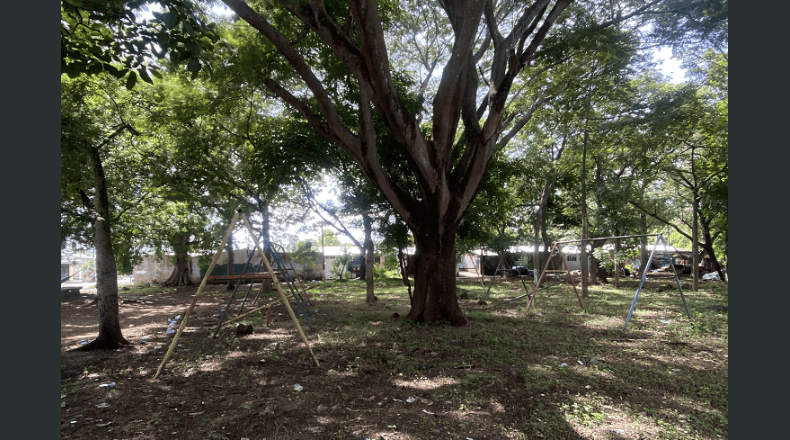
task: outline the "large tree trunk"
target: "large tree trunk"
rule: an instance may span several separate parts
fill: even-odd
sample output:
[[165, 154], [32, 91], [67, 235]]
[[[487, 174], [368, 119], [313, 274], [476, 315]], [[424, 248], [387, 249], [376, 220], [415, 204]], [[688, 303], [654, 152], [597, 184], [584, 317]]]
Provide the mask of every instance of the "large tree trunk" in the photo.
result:
[[[348, 23], [355, 23], [347, 28], [327, 13], [323, 2], [303, 2], [297, 7], [282, 1], [292, 16], [302, 21], [343, 64], [359, 87], [358, 118], [349, 125], [350, 118], [345, 118], [310, 63], [278, 28], [241, 0], [221, 0], [269, 41], [309, 89], [310, 99], [303, 99], [290, 92], [287, 85], [276, 80], [276, 74], [262, 84], [281, 100], [300, 113], [316, 132], [338, 145], [348, 154], [413, 232], [418, 250], [417, 275], [410, 319], [427, 322], [445, 319], [456, 325], [467, 323], [457, 304], [455, 288], [455, 235], [461, 218], [481, 186], [494, 156], [550, 97], [537, 98], [506, 133], [505, 117], [510, 114], [509, 98], [513, 83], [523, 69], [532, 63], [542, 42], [572, 0], [558, 0], [554, 3], [536, 4], [516, 16], [518, 26], [507, 20], [514, 33], [504, 38], [488, 1], [480, 0], [439, 2], [449, 20], [455, 38], [433, 100], [430, 136], [426, 136], [419, 119], [404, 102], [392, 79], [386, 40], [376, 2], [372, 0], [348, 1]], [[496, 39], [494, 44], [483, 43], [490, 53], [493, 66], [489, 71], [489, 79], [482, 82], [476, 65], [484, 53], [477, 54], [477, 34], [485, 11], [489, 36]], [[395, 148], [402, 152], [419, 190], [417, 196], [405, 179], [395, 178], [396, 169], [383, 164], [379, 159], [384, 151]], [[379, 143], [374, 110], [392, 135], [391, 141]], [[456, 147], [462, 118], [464, 145], [460, 152]], [[480, 103], [476, 102], [484, 82], [488, 90]]]
[[460, 326], [466, 324], [467, 320], [463, 315], [457, 301], [455, 268], [456, 258], [455, 253], [456, 225], [441, 232], [437, 230], [441, 221], [433, 221], [426, 225], [427, 232], [414, 234], [416, 250], [415, 279], [414, 291], [410, 311], [406, 318], [416, 322], [428, 322], [445, 321], [454, 326]]
[[94, 188], [95, 192], [94, 205], [96, 218], [95, 227], [94, 245], [96, 250], [96, 268], [99, 321], [99, 333], [98, 337], [79, 350], [106, 349], [115, 349], [130, 343], [122, 335], [119, 319], [117, 268], [112, 244], [108, 195], [105, 176], [98, 148], [88, 148], [94, 179]]
[[714, 240], [710, 229], [711, 219], [704, 215], [704, 211], [700, 210], [699, 213], [699, 222], [703, 240], [701, 245], [703, 249], [710, 257], [714, 270], [718, 272], [721, 280], [726, 281], [725, 273], [722, 269], [722, 267], [716, 255], [713, 245]]
[[192, 267], [188, 251], [189, 246], [188, 241], [189, 237], [189, 233], [182, 233], [179, 238], [177, 244], [173, 246], [175, 252], [174, 261], [174, 267], [173, 271], [166, 281], [161, 285], [168, 287], [193, 286], [197, 285], [192, 278]]

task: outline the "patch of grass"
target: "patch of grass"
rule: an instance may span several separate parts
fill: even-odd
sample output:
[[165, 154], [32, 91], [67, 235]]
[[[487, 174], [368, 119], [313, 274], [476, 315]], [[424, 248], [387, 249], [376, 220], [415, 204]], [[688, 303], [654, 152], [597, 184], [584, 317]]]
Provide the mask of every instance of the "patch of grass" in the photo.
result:
[[[189, 352], [178, 351], [167, 372], [153, 387], [147, 375], [121, 381], [115, 390], [96, 389], [97, 378], [84, 377], [62, 385], [62, 396], [83, 388], [74, 398], [93, 392], [92, 404], [110, 392], [138, 401], [122, 412], [138, 412], [111, 426], [130, 426], [130, 420], [140, 420], [130, 433], [146, 428], [182, 438], [308, 438], [307, 427], [321, 427], [324, 436], [336, 438], [377, 438], [384, 432], [392, 438], [617, 438], [718, 439], [727, 437], [728, 409], [728, 314], [708, 311], [709, 304], [727, 305], [726, 287], [703, 283], [703, 292], [684, 292], [695, 321], [692, 328], [677, 290], [655, 292], [665, 281], [648, 280], [626, 332], [621, 331], [636, 288], [593, 287], [581, 310], [573, 289], [566, 284], [540, 290], [528, 314], [523, 313], [527, 298], [501, 304], [525, 293], [520, 281], [496, 281], [483, 305], [477, 304], [487, 290], [477, 280], [459, 281], [458, 289], [468, 297], [459, 301], [470, 324], [460, 328], [404, 322], [410, 307], [405, 287], [400, 280], [376, 280], [377, 303], [365, 303], [365, 281], [323, 282], [311, 290], [314, 332], [302, 325], [322, 366], [315, 368], [288, 316], [283, 312], [270, 328], [263, 327], [259, 317], [249, 317], [257, 332], [244, 338], [222, 331], [218, 339], [202, 339], [214, 328], [197, 329]], [[91, 367], [100, 377], [132, 374], [149, 356], [129, 366], [122, 363]], [[145, 370], [154, 372], [159, 362], [151, 355]], [[228, 298], [229, 292], [216, 290], [217, 300]], [[107, 430], [92, 433], [92, 438], [106, 437]], [[189, 370], [189, 387], [180, 376]], [[292, 388], [297, 382], [305, 388], [299, 393]]]

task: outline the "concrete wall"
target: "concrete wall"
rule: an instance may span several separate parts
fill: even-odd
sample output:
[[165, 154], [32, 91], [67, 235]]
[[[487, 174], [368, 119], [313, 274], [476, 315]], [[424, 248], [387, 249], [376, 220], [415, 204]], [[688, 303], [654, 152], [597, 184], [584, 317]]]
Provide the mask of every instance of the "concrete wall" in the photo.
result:
[[[166, 255], [162, 260], [156, 260], [153, 255], [145, 255], [142, 262], [134, 266], [133, 271], [133, 283], [141, 283], [164, 282], [173, 273], [174, 266], [171, 261], [172, 256]], [[198, 256], [192, 256], [191, 261], [193, 274], [192, 279], [197, 283], [201, 281], [199, 277]]]

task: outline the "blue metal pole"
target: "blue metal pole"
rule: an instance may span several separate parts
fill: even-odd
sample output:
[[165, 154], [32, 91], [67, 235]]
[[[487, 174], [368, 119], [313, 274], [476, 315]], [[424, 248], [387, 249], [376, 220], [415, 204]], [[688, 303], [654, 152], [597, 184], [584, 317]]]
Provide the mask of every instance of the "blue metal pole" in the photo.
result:
[[690, 321], [693, 321], [692, 317], [683, 292], [679, 278], [679, 276], [675, 268], [675, 261], [674, 256], [670, 259], [678, 288], [686, 311]]
[[650, 267], [659, 241], [662, 240], [662, 236], [659, 233], [656, 243], [644, 268], [642, 277], [631, 306], [629, 311], [624, 325], [622, 331], [625, 332], [629, 321], [635, 308], [637, 301], [639, 295], [645, 281], [647, 273]]

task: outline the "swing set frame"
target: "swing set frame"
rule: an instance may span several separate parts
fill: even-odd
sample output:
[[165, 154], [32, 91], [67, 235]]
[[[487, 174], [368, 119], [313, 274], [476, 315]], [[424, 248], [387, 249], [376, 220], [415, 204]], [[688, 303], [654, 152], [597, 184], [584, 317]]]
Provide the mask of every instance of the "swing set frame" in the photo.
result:
[[[638, 235], [632, 235], [605, 237], [571, 240], [559, 241], [554, 243], [549, 255], [532, 292], [528, 294], [529, 300], [525, 309], [525, 315], [533, 303], [538, 290], [542, 290], [539, 286], [547, 273], [567, 274], [568, 281], [573, 288], [580, 306], [584, 310], [582, 300], [577, 290], [572, 276], [561, 248], [563, 244], [579, 243], [583, 246], [592, 241], [609, 240], [616, 240], [630, 238], [636, 238], [657, 236], [656, 242], [646, 264], [645, 268], [642, 272], [641, 279], [636, 291], [624, 324], [622, 331], [625, 332], [634, 310], [651, 264], [659, 244], [663, 242], [664, 246], [669, 246], [662, 234], [642, 234]], [[679, 293], [682, 300], [690, 322], [694, 323], [685, 297], [675, 265], [674, 256], [670, 256], [670, 262]], [[548, 270], [548, 267], [551, 262], [556, 250], [562, 260], [565, 270]], [[560, 283], [554, 283], [550, 287]]]

